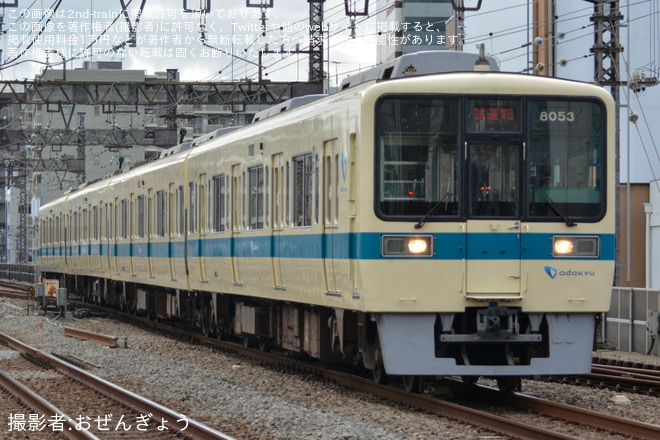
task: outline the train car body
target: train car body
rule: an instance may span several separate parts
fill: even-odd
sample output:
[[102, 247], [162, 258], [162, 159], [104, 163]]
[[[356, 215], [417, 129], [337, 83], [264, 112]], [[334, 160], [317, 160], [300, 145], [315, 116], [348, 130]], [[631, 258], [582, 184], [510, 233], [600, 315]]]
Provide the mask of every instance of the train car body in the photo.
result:
[[585, 373], [589, 372], [596, 314], [608, 311], [614, 266], [614, 105], [608, 93], [592, 85], [527, 75], [487, 72], [454, 72], [368, 82], [265, 119], [81, 189], [40, 208], [40, 271], [101, 302], [193, 322], [210, 334], [231, 334], [326, 360], [361, 361], [378, 379], [384, 375], [424, 376], [453, 375], [494, 377]]

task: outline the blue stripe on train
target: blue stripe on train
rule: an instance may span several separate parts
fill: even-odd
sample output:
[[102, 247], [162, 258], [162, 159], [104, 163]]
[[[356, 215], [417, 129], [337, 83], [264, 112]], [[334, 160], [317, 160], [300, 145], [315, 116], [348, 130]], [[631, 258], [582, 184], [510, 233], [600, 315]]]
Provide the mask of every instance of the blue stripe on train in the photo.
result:
[[[357, 234], [338, 233], [325, 235], [319, 234], [277, 236], [249, 234], [237, 237], [209, 238], [198, 240], [189, 240], [187, 254], [189, 258], [219, 258], [235, 256], [242, 258], [334, 258], [339, 259], [356, 258], [367, 260], [381, 259], [381, 235], [411, 235], [405, 234], [361, 233]], [[429, 258], [440, 260], [468, 259], [473, 260], [492, 260], [515, 259], [546, 260], [552, 258], [552, 238], [554, 234], [527, 234], [505, 233], [498, 234], [482, 233], [443, 233], [433, 234], [435, 255]], [[175, 242], [96, 244], [75, 245], [67, 248], [67, 256], [106, 256], [129, 257], [184, 258], [185, 246], [183, 240]], [[595, 260], [614, 260], [614, 234], [601, 235], [601, 255]], [[61, 252], [60, 246], [40, 250], [40, 255], [59, 256]]]

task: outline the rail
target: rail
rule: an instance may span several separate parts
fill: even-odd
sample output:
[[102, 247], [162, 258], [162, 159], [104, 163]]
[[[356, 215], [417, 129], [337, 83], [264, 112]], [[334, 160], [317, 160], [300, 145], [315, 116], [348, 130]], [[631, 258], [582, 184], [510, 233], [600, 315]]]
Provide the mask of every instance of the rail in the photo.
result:
[[7, 391], [26, 404], [26, 405], [42, 414], [55, 415], [62, 416], [61, 420], [67, 427], [63, 432], [66, 437], [73, 440], [100, 440], [96, 436], [83, 430], [76, 429], [78, 423], [54, 406], [10, 376], [0, 370], [0, 382]]
[[102, 334], [88, 331], [80, 329], [69, 327], [64, 327], [64, 335], [70, 337], [87, 340], [101, 344], [106, 345], [112, 348], [115, 348], [119, 346], [117, 337]]
[[101, 378], [90, 374], [79, 368], [61, 361], [50, 354], [27, 345], [16, 339], [6, 334], [0, 334], [0, 340], [12, 348], [22, 353], [26, 353], [37, 359], [51, 365], [60, 372], [96, 390], [102, 394], [109, 396], [129, 407], [138, 409], [143, 412], [152, 414], [155, 418], [160, 419], [171, 420], [171, 425], [180, 430], [186, 429], [186, 434], [195, 440], [233, 440], [235, 439], [192, 419], [179, 419], [181, 414], [150, 400], [135, 394]]

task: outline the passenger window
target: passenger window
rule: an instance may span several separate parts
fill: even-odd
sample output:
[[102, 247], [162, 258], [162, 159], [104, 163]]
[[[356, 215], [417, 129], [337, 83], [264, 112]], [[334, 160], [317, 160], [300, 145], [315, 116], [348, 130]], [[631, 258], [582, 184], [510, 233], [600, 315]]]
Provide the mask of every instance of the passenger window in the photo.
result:
[[285, 192], [285, 223], [288, 227], [290, 220], [289, 215], [289, 209], [290, 187], [290, 166], [289, 161], [287, 161], [286, 166], [286, 174], [285, 179], [286, 177]]
[[161, 190], [156, 192], [156, 214], [155, 218], [156, 228], [156, 236], [163, 237], [167, 235], [166, 231], [167, 221], [167, 208], [166, 203], [167, 199], [165, 190]]
[[212, 230], [215, 232], [221, 232], [225, 231], [226, 222], [225, 224], [225, 191], [226, 190], [225, 183], [225, 175], [221, 173], [221, 175], [213, 177], [213, 190], [212, 213]]
[[189, 185], [189, 223], [188, 232], [191, 234], [195, 233], [197, 229], [196, 202], [196, 186], [194, 182], [190, 182]]
[[256, 230], [263, 229], [264, 225], [264, 166], [258, 166], [249, 169], [249, 221], [249, 228]]
[[178, 187], [177, 194], [177, 235], [183, 236], [185, 231], [185, 220], [184, 197], [184, 188], [182, 185]]
[[300, 227], [311, 226], [312, 220], [313, 175], [312, 160], [312, 154], [310, 153], [295, 157], [293, 158], [294, 175], [294, 189], [293, 193], [294, 223], [294, 227]]
[[145, 195], [141, 195], [137, 197], [137, 238], [145, 238]]

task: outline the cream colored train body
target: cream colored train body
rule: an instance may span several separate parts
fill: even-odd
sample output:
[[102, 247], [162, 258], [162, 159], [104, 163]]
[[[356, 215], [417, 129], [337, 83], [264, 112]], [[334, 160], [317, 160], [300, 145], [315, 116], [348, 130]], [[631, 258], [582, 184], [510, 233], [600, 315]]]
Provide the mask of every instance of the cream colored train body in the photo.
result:
[[207, 334], [233, 334], [266, 348], [273, 345], [324, 360], [360, 361], [380, 379], [387, 375], [420, 376], [517, 376], [589, 372], [596, 314], [608, 311], [614, 264], [614, 106], [604, 90], [587, 84], [514, 74], [469, 72], [437, 74], [368, 82], [222, 135], [190, 148], [82, 188], [40, 208], [40, 271], [93, 301], [112, 304], [134, 311], [194, 322]]

